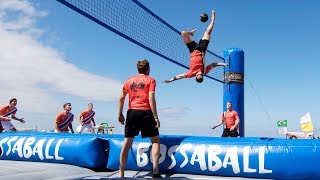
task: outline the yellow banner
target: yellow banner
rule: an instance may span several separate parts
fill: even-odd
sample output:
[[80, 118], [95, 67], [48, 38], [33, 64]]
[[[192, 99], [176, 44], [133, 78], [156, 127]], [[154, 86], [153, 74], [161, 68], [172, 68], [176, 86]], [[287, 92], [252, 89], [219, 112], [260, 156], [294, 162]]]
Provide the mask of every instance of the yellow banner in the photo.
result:
[[305, 132], [313, 131], [314, 130], [313, 126], [312, 121], [309, 121], [309, 122], [301, 124], [300, 123], [301, 127], [301, 130]]

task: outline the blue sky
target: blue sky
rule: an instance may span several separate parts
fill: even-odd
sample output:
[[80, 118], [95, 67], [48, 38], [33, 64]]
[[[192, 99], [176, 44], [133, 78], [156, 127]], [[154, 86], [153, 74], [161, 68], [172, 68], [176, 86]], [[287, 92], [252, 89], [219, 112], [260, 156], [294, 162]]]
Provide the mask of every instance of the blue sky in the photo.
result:
[[[123, 133], [123, 128], [117, 121], [117, 105], [122, 85], [127, 78], [136, 74], [135, 62], [146, 57], [151, 63], [151, 76], [157, 80], [157, 89], [156, 96], [161, 126], [160, 134], [183, 134], [203, 136], [221, 136], [222, 129], [211, 130], [210, 127], [219, 121], [222, 111], [223, 85], [208, 79], [202, 84], [196, 83], [194, 79], [185, 79], [169, 84], [163, 84], [161, 81], [186, 70], [151, 53], [98, 25], [56, 1], [35, 1], [0, 0], [0, 58], [1, 76], [0, 103], [5, 106], [11, 97], [18, 97], [18, 117], [25, 117], [27, 124], [13, 123], [18, 127], [36, 127], [48, 130], [53, 129], [53, 124], [56, 114], [61, 111], [63, 102], [71, 102], [73, 106], [72, 112], [77, 116], [84, 110], [89, 102], [93, 102], [97, 123], [106, 122], [115, 127], [115, 133]], [[274, 125], [278, 120], [285, 119], [289, 121], [288, 130], [299, 131], [299, 118], [309, 111], [318, 135], [320, 125], [317, 121], [320, 116], [316, 103], [320, 99], [317, 69], [319, 64], [317, 54], [320, 50], [319, 41], [320, 23], [317, 19], [320, 15], [318, 9], [320, 2], [313, 0], [306, 1], [274, 0], [269, 1], [231, 0], [217, 1], [209, 0], [197, 1], [193, 0], [185, 1], [180, 0], [172, 1], [167, 0], [155, 1], [141, 0], [140, 2], [177, 29], [198, 29], [195, 39], [200, 39], [207, 24], [199, 22], [199, 14], [203, 12], [210, 13], [212, 8], [217, 12], [216, 21], [209, 49], [221, 55], [225, 49], [235, 47], [243, 49], [245, 53], [245, 136], [279, 137]], [[75, 128], [79, 122], [74, 121]]]

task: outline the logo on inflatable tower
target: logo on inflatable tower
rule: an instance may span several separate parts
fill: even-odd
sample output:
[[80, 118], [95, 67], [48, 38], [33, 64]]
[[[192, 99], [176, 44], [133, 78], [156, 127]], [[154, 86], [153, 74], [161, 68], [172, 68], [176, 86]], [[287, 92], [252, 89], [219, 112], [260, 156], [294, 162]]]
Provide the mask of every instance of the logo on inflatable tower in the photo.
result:
[[244, 82], [244, 74], [242, 73], [232, 72], [228, 72], [224, 74], [224, 79], [225, 83], [234, 83], [243, 84]]

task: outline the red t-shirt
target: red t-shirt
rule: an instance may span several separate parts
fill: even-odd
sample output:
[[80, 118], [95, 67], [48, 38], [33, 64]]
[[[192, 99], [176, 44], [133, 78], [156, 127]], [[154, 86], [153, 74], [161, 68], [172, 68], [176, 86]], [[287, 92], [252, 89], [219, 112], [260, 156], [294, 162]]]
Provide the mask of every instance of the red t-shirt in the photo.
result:
[[[6, 117], [11, 117], [11, 115], [15, 115], [17, 111], [17, 108], [15, 107], [12, 109], [10, 109], [10, 105], [7, 105], [3, 107], [0, 109], [0, 115]], [[0, 119], [0, 121], [2, 120], [3, 122], [3, 119]]]
[[156, 85], [156, 81], [152, 78], [143, 74], [139, 74], [139, 75], [129, 78], [125, 83], [123, 87], [123, 91], [127, 92], [129, 95], [129, 109], [146, 110], [151, 110], [149, 100], [149, 92], [155, 92]]
[[[203, 60], [202, 54], [201, 52], [196, 50], [191, 53], [190, 54], [190, 70], [184, 74], [185, 79], [186, 78], [190, 78], [195, 77], [198, 72], [202, 72], [204, 65], [205, 67]], [[213, 67], [207, 66], [204, 73], [207, 74], [212, 68]]]
[[68, 115], [65, 114], [65, 112], [62, 112], [58, 114], [56, 118], [56, 121], [55, 121], [57, 124], [60, 130], [60, 131], [64, 132], [68, 132], [69, 131], [68, 126], [71, 122], [72, 124], [73, 118], [73, 114], [71, 113]]
[[91, 124], [92, 120], [94, 120], [94, 118], [95, 112], [93, 111], [89, 112], [89, 110], [86, 110], [81, 113], [82, 118], [82, 122], [85, 124]]
[[231, 112], [227, 111], [222, 114], [222, 119], [226, 120], [225, 121], [226, 128], [230, 129], [231, 127], [235, 125], [235, 122], [238, 117], [239, 119], [238, 114], [236, 111], [232, 110]]

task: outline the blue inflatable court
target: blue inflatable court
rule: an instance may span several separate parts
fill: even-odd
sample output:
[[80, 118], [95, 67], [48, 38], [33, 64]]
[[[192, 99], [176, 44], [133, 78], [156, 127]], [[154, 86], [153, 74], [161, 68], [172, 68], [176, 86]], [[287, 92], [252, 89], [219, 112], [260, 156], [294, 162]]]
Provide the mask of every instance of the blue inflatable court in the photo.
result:
[[[264, 138], [224, 138], [204, 137], [182, 136], [161, 136], [160, 169], [161, 173], [176, 173], [234, 177], [260, 178], [275, 179], [320, 179], [319, 168], [316, 163], [320, 161], [320, 141], [307, 139], [296, 140]], [[122, 146], [124, 135], [85, 135], [73, 134], [39, 133], [2, 133], [0, 139], [1, 160], [27, 161], [70, 164], [93, 169], [118, 170], [119, 164], [119, 156]], [[128, 158], [127, 169], [139, 171], [151, 171], [152, 165], [150, 155], [151, 145], [149, 139], [144, 139], [140, 137], [136, 137]]]
[[[230, 65], [224, 68], [223, 72], [215, 74], [205, 76], [223, 84], [223, 106], [225, 110], [225, 103], [231, 101], [240, 118], [240, 138], [225, 138], [164, 135], [160, 136], [161, 141], [160, 154], [160, 173], [178, 173], [217, 176], [271, 179], [320, 179], [320, 169], [317, 164], [320, 160], [320, 141], [315, 139], [301, 139], [296, 140], [264, 138], [251, 138], [245, 137], [244, 114], [244, 53], [241, 49], [229, 48], [224, 53], [223, 58], [207, 49], [206, 59], [216, 62], [225, 62]], [[180, 36], [180, 32], [136, 0], [93, 1], [79, 0], [56, 0], [60, 3], [105, 28], [135, 44], [175, 64], [187, 69], [189, 68], [189, 54]], [[124, 139], [123, 135], [105, 135], [42, 133], [0, 133], [0, 160], [6, 160], [56, 163], [72, 165], [93, 169], [112, 171], [118, 170], [120, 153]], [[138, 171], [151, 171], [152, 165], [150, 155], [151, 145], [149, 139], [144, 139], [140, 137], [136, 137], [128, 158], [127, 169]], [[155, 28], [162, 35], [154, 35]], [[119, 15], [114, 19], [114, 14]]]

